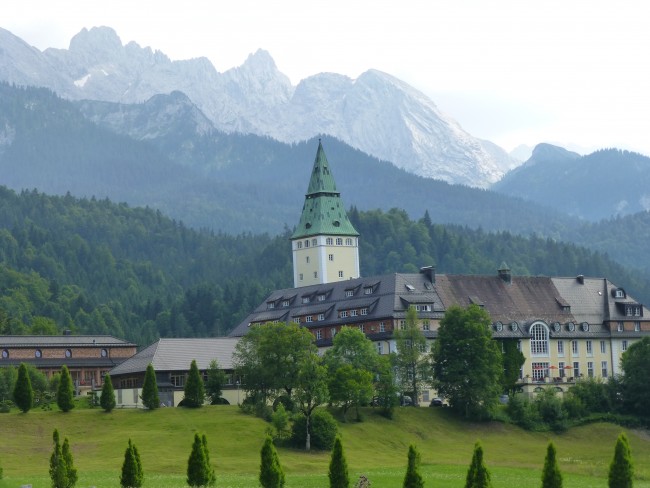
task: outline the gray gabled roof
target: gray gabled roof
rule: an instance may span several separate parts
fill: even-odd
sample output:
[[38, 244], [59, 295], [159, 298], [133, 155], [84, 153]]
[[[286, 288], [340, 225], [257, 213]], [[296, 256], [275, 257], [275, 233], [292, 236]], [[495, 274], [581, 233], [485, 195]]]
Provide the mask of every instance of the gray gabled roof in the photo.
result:
[[152, 344], [134, 356], [110, 371], [110, 375], [136, 374], [144, 372], [149, 364], [153, 364], [154, 370], [158, 372], [167, 371], [185, 371], [189, 370], [192, 360], [196, 360], [199, 370], [207, 370], [212, 360], [217, 360], [220, 369], [233, 369], [232, 357], [238, 338], [222, 338], [163, 338]]

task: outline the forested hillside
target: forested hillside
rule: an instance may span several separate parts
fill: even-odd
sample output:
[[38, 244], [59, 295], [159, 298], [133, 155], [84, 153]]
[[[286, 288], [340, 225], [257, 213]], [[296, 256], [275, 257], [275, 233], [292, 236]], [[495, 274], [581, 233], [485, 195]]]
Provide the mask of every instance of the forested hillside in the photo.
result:
[[[32, 190], [19, 193], [0, 187], [0, 334], [57, 333], [69, 328], [76, 333], [108, 333], [146, 345], [160, 336], [172, 337], [213, 336], [226, 334], [274, 288], [291, 287], [291, 255], [288, 229], [280, 236], [242, 234], [235, 236], [193, 230], [155, 210], [113, 203], [107, 200], [81, 199], [70, 196], [49, 196]], [[607, 276], [642, 301], [649, 302], [650, 290], [647, 276], [632, 273], [601, 255], [576, 246], [538, 238], [529, 239], [506, 233], [493, 234], [461, 227], [432, 224], [427, 213], [418, 221], [412, 221], [403, 210], [362, 212], [352, 207], [350, 217], [361, 236], [361, 269], [364, 276], [390, 272], [415, 271], [421, 266], [434, 264], [441, 273], [494, 273], [504, 260], [516, 274]]]

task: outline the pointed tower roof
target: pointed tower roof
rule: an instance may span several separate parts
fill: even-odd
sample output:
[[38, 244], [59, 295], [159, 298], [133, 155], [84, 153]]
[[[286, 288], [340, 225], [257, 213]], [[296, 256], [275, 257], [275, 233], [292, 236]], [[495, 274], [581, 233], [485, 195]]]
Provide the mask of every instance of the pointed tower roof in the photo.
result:
[[354, 228], [348, 217], [339, 193], [336, 188], [335, 182], [320, 139], [319, 144], [299, 224], [291, 237], [293, 239], [324, 234], [333, 235], [358, 236], [358, 232]]

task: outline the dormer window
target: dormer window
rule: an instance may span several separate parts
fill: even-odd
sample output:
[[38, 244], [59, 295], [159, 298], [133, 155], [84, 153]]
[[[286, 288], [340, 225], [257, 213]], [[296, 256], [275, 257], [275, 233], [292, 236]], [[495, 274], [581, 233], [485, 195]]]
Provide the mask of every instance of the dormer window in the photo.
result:
[[305, 296], [303, 297], [302, 298], [302, 303], [305, 304], [310, 303], [310, 298], [309, 296]]
[[420, 305], [415, 305], [415, 308], [417, 312], [431, 312], [432, 310], [432, 305], [430, 304], [418, 304]]
[[306, 321], [307, 323], [311, 323], [313, 320], [311, 315], [307, 316], [306, 317]]
[[267, 305], [267, 309], [269, 309], [270, 310], [275, 308], [275, 303], [273, 302], [268, 302]]
[[345, 295], [346, 297], [350, 297], [354, 296], [354, 290], [346, 290]]
[[613, 290], [613, 294], [615, 298], [625, 298], [626, 296], [624, 289], [620, 288], [616, 288], [618, 289]]
[[321, 294], [317, 296], [317, 300], [320, 301], [324, 301], [326, 298], [327, 297], [323, 294]]
[[290, 300], [283, 300], [282, 302], [282, 306], [284, 307], [288, 307], [290, 304]]
[[365, 287], [364, 290], [364, 294], [367, 295], [372, 294], [373, 292], [373, 287]]

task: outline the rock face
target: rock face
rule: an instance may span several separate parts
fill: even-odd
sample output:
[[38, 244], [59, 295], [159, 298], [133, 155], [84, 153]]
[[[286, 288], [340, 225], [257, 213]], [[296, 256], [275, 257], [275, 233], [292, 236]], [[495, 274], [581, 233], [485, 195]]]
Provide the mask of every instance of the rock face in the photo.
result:
[[96, 27], [89, 30], [84, 29], [72, 39], [68, 49], [50, 49], [40, 52], [5, 30], [0, 29], [0, 79], [24, 85], [46, 86], [65, 98], [79, 100], [86, 99], [124, 103], [141, 103], [156, 95], [182, 91], [218, 129], [227, 132], [241, 132], [269, 136], [285, 142], [296, 142], [320, 134], [330, 134], [363, 151], [421, 176], [485, 188], [497, 180], [513, 165], [513, 161], [503, 150], [488, 142], [479, 140], [466, 132], [452, 119], [442, 114], [428, 97], [391, 75], [374, 70], [367, 71], [354, 80], [342, 75], [325, 73], [307, 78], [294, 87], [286, 76], [279, 71], [269, 53], [260, 49], [238, 67], [219, 74], [206, 57], [173, 62], [164, 54], [133, 42], [123, 45], [115, 31], [108, 27]]

